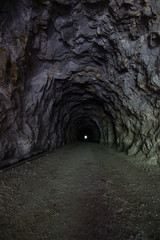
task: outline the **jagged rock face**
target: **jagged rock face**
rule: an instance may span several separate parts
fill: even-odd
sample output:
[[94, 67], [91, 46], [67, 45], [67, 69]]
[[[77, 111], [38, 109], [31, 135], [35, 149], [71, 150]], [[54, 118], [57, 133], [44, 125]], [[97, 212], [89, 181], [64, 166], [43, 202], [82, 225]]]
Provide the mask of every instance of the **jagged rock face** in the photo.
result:
[[17, 160], [25, 156], [30, 156], [38, 152], [46, 151], [78, 139], [79, 133], [87, 129], [91, 134], [93, 140], [102, 142], [111, 147], [116, 146], [118, 151], [124, 151], [130, 155], [141, 154], [147, 159], [158, 160], [160, 146], [159, 131], [160, 101], [159, 97], [160, 89], [160, 60], [159, 56], [160, 34], [160, 6], [158, 1], [154, 0], [86, 0], [76, 1], [62, 0], [3, 0], [0, 4], [0, 119], [1, 130], [0, 147], [0, 157], [4, 162], [11, 158]]

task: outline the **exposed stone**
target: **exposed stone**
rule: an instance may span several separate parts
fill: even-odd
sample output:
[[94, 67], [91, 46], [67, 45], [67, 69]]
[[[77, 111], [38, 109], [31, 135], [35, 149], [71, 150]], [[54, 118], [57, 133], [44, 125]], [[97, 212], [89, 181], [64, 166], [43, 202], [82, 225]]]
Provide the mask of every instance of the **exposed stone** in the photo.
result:
[[1, 128], [0, 149], [0, 159], [7, 162], [11, 158], [18, 159], [40, 152], [50, 150], [69, 142], [76, 140], [78, 132], [87, 127], [93, 134], [97, 140], [100, 132], [100, 141], [111, 147], [115, 146], [119, 151], [124, 151], [129, 155], [141, 154], [145, 157], [159, 161], [159, 134], [160, 130], [159, 123], [160, 109], [159, 104], [160, 76], [159, 45], [160, 41], [160, 9], [158, 1], [130, 0], [120, 1], [110, 0], [106, 1], [102, 0], [71, 1], [57, 0], [27, 0], [19, 1], [3, 0], [0, 4], [0, 52], [1, 56], [0, 63], [0, 124]]

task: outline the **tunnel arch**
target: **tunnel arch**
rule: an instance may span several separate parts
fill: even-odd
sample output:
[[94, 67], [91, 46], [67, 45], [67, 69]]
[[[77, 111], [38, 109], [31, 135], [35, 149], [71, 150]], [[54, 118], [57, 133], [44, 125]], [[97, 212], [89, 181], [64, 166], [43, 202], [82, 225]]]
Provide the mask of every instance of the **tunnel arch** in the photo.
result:
[[[62, 121], [60, 127], [63, 133], [64, 139], [64, 143], [67, 143], [76, 141], [79, 129], [89, 128], [92, 133], [92, 138], [91, 136], [90, 141], [91, 139], [96, 142], [104, 142], [103, 124], [102, 120], [102, 116], [103, 114], [105, 120], [106, 118], [106, 114], [104, 111], [103, 104], [97, 99], [93, 98], [92, 94], [88, 95], [86, 99], [84, 98], [85, 94], [85, 91], [79, 98], [79, 95], [72, 92], [67, 96], [70, 96], [70, 101], [68, 101], [64, 98], [61, 105], [62, 109], [61, 108], [62, 115], [60, 114], [62, 118]], [[71, 101], [71, 105], [67, 103]], [[77, 91], [77, 89], [74, 90]], [[78, 100], [77, 98], [78, 95]]]
[[[14, 14], [9, 18], [9, 11], [10, 1], [2, 1], [1, 5], [4, 19], [1, 24], [0, 49], [1, 56], [0, 65], [2, 69], [0, 73], [2, 90], [0, 96], [2, 114], [0, 119], [1, 133], [0, 145], [2, 150], [0, 156], [1, 160], [12, 156], [17, 157], [41, 151], [47, 151], [74, 141], [75, 133], [80, 119], [87, 118], [95, 121], [99, 127], [101, 141], [110, 147], [115, 146], [117, 150], [122, 151], [130, 155], [141, 154], [147, 158], [151, 157], [159, 159], [159, 86], [159, 48], [158, 44], [159, 36], [157, 30], [158, 22], [159, 8], [150, 3], [148, 9], [154, 8], [149, 17], [151, 27], [147, 29], [144, 19], [146, 12], [144, 0], [136, 1], [134, 8], [126, 9], [125, 4], [110, 1], [106, 3], [104, 0], [68, 1], [45, 1], [41, 0], [32, 2], [25, 0], [22, 4], [17, 1], [16, 10], [18, 17]], [[136, 15], [134, 9], [138, 10]], [[17, 21], [22, 24], [17, 25]], [[120, 13], [117, 9], [121, 9]]]

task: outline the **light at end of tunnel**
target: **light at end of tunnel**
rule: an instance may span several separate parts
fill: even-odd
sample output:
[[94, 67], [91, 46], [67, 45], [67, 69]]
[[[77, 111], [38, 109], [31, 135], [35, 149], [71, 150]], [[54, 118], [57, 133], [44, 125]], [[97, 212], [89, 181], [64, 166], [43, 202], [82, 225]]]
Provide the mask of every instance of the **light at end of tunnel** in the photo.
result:
[[84, 139], [87, 140], [88, 138], [87, 134], [86, 136], [85, 134]]

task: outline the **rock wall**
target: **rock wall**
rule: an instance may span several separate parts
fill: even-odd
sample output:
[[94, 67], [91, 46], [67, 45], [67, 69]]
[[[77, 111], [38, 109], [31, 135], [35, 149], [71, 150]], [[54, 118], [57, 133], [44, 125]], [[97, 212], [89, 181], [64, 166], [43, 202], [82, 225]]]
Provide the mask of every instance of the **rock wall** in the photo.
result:
[[160, 108], [160, 57], [160, 3], [155, 0], [69, 0], [3, 0], [0, 3], [0, 127], [0, 155], [1, 163], [12, 163], [22, 158], [53, 149], [66, 143], [74, 141], [80, 128], [86, 124], [93, 130], [97, 128], [101, 135], [100, 141], [111, 147], [115, 146], [119, 151], [124, 151], [130, 155], [141, 155], [154, 162], [159, 161], [160, 141], [160, 128], [159, 124]]

